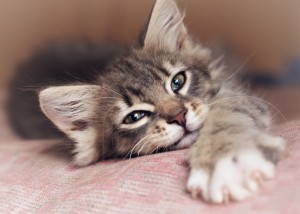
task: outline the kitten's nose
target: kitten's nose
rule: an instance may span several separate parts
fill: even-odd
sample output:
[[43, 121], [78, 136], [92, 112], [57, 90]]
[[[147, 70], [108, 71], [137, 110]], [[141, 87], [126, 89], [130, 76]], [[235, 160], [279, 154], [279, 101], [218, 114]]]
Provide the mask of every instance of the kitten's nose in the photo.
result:
[[181, 126], [184, 127], [185, 127], [186, 123], [185, 114], [186, 116], [187, 110], [185, 109], [180, 110], [176, 115], [171, 118], [171, 119], [166, 122], [171, 123], [176, 123]]

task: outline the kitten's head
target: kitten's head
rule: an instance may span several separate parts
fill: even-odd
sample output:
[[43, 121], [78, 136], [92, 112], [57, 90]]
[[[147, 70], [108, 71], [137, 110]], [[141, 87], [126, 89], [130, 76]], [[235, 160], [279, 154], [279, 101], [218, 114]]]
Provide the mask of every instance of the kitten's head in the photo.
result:
[[132, 49], [130, 53], [113, 63], [99, 79], [96, 85], [78, 85], [51, 87], [41, 91], [39, 95], [41, 108], [47, 117], [61, 130], [76, 143], [75, 152], [75, 164], [80, 165], [86, 165], [100, 158], [105, 158], [113, 154], [126, 156], [150, 154], [159, 150], [165, 150], [185, 148], [194, 142], [206, 116], [209, 110], [208, 102], [217, 90], [216, 80], [219, 68], [216, 68], [217, 61], [212, 61], [209, 50], [192, 41], [183, 23], [183, 17], [173, 0], [157, 0], [153, 9], [146, 31], [142, 34], [140, 46]]

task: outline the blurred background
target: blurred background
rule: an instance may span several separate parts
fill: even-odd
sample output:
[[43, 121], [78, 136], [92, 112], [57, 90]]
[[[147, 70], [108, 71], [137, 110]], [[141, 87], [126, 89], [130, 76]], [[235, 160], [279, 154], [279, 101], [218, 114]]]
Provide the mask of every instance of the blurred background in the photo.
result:
[[[185, 22], [191, 34], [205, 44], [220, 42], [224, 43], [239, 56], [242, 62], [247, 61], [245, 67], [249, 78], [253, 79], [256, 91], [260, 93], [289, 120], [300, 118], [300, 0], [294, 0], [200, 0], [177, 0], [180, 7], [186, 11], [186, 18]], [[1, 0], [0, 7], [0, 90], [5, 90], [17, 66], [28, 58], [36, 49], [57, 41], [72, 40], [90, 40], [96, 42], [111, 42], [123, 45], [127, 45], [135, 41], [139, 31], [150, 13], [155, 0], [38, 0]], [[283, 116], [277, 114], [280, 122], [284, 121]], [[251, 56], [250, 60], [246, 59]]]

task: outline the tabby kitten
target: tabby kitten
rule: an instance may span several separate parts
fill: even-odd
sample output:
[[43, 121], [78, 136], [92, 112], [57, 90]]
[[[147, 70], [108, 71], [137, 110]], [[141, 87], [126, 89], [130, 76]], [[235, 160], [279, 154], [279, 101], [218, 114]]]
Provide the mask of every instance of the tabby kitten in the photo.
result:
[[97, 80], [89, 84], [85, 83], [64, 84], [60, 86], [47, 87], [39, 92], [39, 101], [42, 111], [53, 123], [62, 132], [75, 143], [74, 156], [74, 163], [79, 166], [86, 166], [100, 159], [104, 159], [116, 155], [127, 157], [134, 155], [146, 155], [162, 150], [180, 149], [190, 147], [189, 152], [190, 175], [186, 187], [193, 197], [201, 196], [204, 200], [214, 203], [224, 203], [230, 200], [240, 201], [251, 195], [258, 189], [261, 182], [274, 176], [275, 165], [282, 155], [285, 149], [285, 141], [278, 137], [272, 136], [269, 132], [271, 121], [268, 110], [259, 99], [249, 96], [227, 72], [222, 59], [212, 57], [211, 51], [200, 44], [193, 41], [189, 35], [183, 21], [184, 16], [180, 12], [173, 0], [157, 0], [155, 4], [147, 27], [140, 40], [140, 46], [133, 48], [113, 62], [102, 72], [97, 76]]

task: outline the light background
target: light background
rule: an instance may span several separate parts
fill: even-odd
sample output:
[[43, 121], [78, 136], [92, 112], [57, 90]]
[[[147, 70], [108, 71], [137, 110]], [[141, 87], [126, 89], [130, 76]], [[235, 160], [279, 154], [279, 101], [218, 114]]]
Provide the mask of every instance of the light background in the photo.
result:
[[[48, 42], [67, 39], [91, 39], [95, 41], [109, 41], [127, 44], [134, 40], [139, 30], [150, 12], [153, 0], [30, 0], [1, 0], [0, 7], [0, 57], [1, 85], [5, 83], [14, 66], [20, 61], [25, 59], [31, 51]], [[186, 12], [186, 22], [191, 33], [205, 43], [222, 39], [228, 41], [245, 57], [255, 51], [251, 64], [278, 73], [290, 58], [300, 52], [300, 1], [296, 0], [190, 0], [180, 0], [179, 4]]]
[[[61, 41], [70, 39], [75, 40], [86, 39], [103, 42], [115, 42], [126, 45], [135, 40], [140, 29], [149, 15], [154, 1], [150, 0], [25, 0], [1, 0], [0, 5], [0, 88], [5, 87], [18, 64], [27, 59], [34, 50], [50, 42]], [[300, 55], [300, 0], [178, 0], [180, 7], [186, 11], [186, 18], [185, 22], [193, 35], [204, 43], [209, 43], [213, 41], [225, 41], [233, 47], [242, 58], [246, 58], [254, 52], [256, 53], [248, 64], [249, 67], [279, 74], [284, 71], [287, 64], [292, 58]], [[288, 89], [285, 96], [281, 94], [279, 98], [275, 100], [276, 105], [282, 105], [287, 96], [292, 96]], [[300, 100], [299, 90], [294, 88], [292, 102]], [[296, 112], [300, 112], [300, 101], [297, 101], [299, 105], [293, 104]]]

